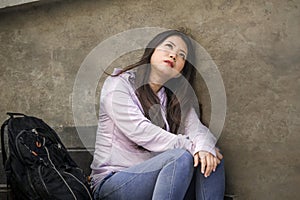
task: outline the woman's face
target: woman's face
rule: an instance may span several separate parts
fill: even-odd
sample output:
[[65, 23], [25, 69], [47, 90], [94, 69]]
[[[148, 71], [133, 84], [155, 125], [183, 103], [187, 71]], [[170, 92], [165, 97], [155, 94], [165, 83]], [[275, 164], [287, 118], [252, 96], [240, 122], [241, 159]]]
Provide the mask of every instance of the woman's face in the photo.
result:
[[174, 78], [180, 76], [180, 73], [184, 67], [186, 58], [187, 58], [187, 46], [186, 44], [181, 37], [175, 35], [169, 37], [159, 45], [157, 46], [152, 55], [150, 60], [151, 66], [151, 71], [150, 76], [157, 76], [151, 78], [156, 80], [159, 79], [161, 80], [164, 79], [165, 82], [172, 78]]

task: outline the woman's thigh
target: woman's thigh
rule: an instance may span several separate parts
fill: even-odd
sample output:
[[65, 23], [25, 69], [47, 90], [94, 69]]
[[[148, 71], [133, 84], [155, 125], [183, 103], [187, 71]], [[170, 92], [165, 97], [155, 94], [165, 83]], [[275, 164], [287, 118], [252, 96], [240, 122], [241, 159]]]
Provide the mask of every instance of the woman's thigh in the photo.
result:
[[[187, 157], [188, 161], [186, 162], [192, 162], [192, 157], [190, 153], [185, 150], [179, 149], [173, 149], [160, 154], [144, 162], [137, 165], [116, 173], [107, 180], [97, 192], [98, 199], [116, 199], [120, 200], [127, 199], [151, 199], [156, 184], [157, 178], [162, 168], [168, 165], [174, 161], [181, 157]], [[166, 172], [171, 176], [173, 176], [172, 172]]]

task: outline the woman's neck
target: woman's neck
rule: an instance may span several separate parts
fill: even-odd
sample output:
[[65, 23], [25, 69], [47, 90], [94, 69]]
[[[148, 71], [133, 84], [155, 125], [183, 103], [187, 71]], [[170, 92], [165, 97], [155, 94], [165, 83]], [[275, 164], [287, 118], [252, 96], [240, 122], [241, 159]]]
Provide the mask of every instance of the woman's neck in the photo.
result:
[[160, 84], [158, 84], [151, 82], [149, 84], [153, 92], [156, 93], [161, 89], [162, 85]]
[[163, 85], [166, 81], [161, 75], [156, 73], [156, 71], [152, 70], [151, 71], [149, 77], [149, 82], [148, 82], [153, 92], [156, 93], [161, 89]]

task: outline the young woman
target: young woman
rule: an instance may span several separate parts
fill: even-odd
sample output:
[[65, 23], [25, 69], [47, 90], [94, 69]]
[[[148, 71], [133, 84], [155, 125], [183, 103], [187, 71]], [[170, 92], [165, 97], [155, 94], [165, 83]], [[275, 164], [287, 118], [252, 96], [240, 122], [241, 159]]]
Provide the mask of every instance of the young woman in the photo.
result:
[[154, 200], [211, 199], [217, 200], [224, 198], [224, 187], [225, 183], [223, 157], [216, 147], [215, 149], [216, 139], [211, 133], [200, 121], [196, 111], [197, 102], [193, 100], [193, 87], [196, 71], [193, 66], [195, 54], [191, 40], [184, 33], [174, 30], [169, 30], [159, 34], [149, 42], [140, 61], [123, 69], [115, 69], [114, 73], [106, 79], [101, 92], [99, 120], [94, 157], [91, 167], [92, 187], [95, 199], [136, 200], [156, 199]]

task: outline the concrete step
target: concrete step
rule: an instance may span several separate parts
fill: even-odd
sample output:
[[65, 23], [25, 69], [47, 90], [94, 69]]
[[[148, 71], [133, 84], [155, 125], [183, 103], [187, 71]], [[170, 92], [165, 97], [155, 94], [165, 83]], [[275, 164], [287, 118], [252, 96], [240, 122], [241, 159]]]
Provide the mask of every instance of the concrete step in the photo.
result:
[[6, 184], [4, 183], [2, 184], [0, 184], [0, 200], [4, 200], [8, 199], [8, 200], [12, 199], [12, 197], [10, 193], [11, 192], [10, 189], [8, 189]]
[[[9, 200], [13, 200], [12, 195], [10, 193], [11, 191], [6, 189], [6, 184], [0, 184], [0, 200], [3, 200], [1, 199], [6, 200], [4, 199]], [[237, 196], [235, 195], [233, 195], [225, 194], [224, 200], [238, 200]]]
[[[86, 175], [89, 175], [91, 171], [90, 166], [91, 163], [93, 158], [92, 153], [93, 153], [93, 149], [81, 149], [76, 148], [74, 149], [68, 149], [68, 151], [71, 156], [80, 168], [84, 171]], [[0, 166], [1, 164], [0, 171], [0, 200], [6, 200], [4, 199], [11, 200], [12, 200], [12, 197], [10, 193], [10, 189], [7, 188], [6, 181], [6, 177], [5, 173], [3, 169], [2, 162], [2, 158], [0, 155]], [[226, 194], [224, 198], [224, 200], [237, 200], [237, 196], [235, 195], [230, 194]]]

